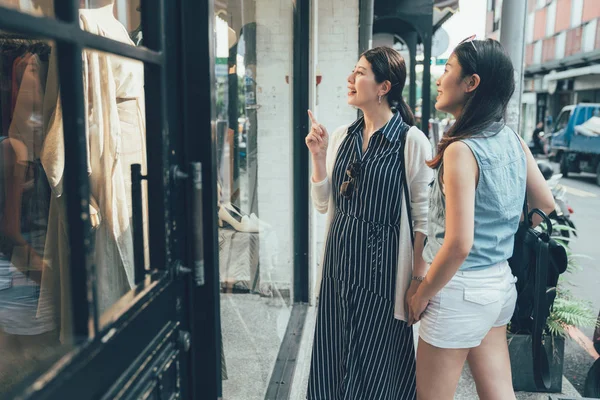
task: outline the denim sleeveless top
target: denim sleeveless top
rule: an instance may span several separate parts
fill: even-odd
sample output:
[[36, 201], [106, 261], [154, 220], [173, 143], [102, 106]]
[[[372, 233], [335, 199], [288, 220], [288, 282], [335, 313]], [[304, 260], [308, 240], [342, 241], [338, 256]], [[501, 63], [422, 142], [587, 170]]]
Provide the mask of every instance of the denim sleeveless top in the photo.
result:
[[[474, 239], [473, 246], [467, 258], [458, 270], [477, 269], [485, 269], [506, 260], [512, 256], [514, 240], [522, 212], [526, 188], [526, 158], [519, 139], [513, 130], [500, 121], [492, 123], [485, 131], [475, 137], [462, 140], [473, 152], [479, 168], [479, 180], [476, 189], [474, 223]], [[425, 261], [430, 264], [441, 247], [445, 236], [445, 198], [439, 179], [439, 170], [431, 185], [428, 221], [428, 236], [423, 255]]]

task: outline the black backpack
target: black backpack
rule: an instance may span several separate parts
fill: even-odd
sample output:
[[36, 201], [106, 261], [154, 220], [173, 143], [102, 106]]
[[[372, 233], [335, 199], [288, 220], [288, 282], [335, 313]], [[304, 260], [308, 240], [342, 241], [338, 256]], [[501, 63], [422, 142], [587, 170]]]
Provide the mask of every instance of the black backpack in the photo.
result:
[[[518, 296], [515, 311], [511, 320], [511, 332], [521, 334], [528, 334], [532, 336], [533, 371], [535, 383], [538, 388], [548, 390], [550, 386], [550, 370], [548, 357], [543, 344], [543, 337], [547, 319], [550, 314], [556, 295], [556, 291], [559, 275], [565, 272], [567, 267], [567, 256], [565, 248], [551, 238], [552, 228], [552, 222], [544, 212], [538, 209], [528, 210], [526, 198], [523, 210], [524, 219], [520, 224], [515, 236], [513, 256], [508, 261], [514, 276], [518, 279], [516, 285]], [[544, 220], [547, 230], [539, 232], [532, 227], [532, 218], [535, 213]]]

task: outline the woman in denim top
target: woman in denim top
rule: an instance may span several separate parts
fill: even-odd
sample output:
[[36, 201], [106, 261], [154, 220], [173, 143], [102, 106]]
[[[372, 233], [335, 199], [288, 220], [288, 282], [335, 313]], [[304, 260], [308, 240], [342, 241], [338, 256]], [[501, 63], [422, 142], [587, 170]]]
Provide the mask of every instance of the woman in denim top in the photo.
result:
[[409, 323], [421, 321], [417, 359], [417, 390], [419, 399], [452, 399], [465, 361], [469, 362], [481, 399], [514, 399], [506, 336], [506, 326], [514, 311], [516, 297], [515, 280], [506, 261], [512, 255], [514, 235], [518, 227], [526, 191], [530, 207], [549, 212], [555, 208], [553, 198], [527, 146], [503, 121], [507, 106], [514, 91], [514, 70], [510, 59], [498, 41], [489, 39], [482, 42], [469, 37], [457, 47], [449, 59], [442, 77], [437, 81], [438, 93], [436, 109], [455, 115], [456, 122], [441, 141], [435, 158], [427, 164], [436, 171], [430, 194], [428, 238], [423, 257], [430, 266], [426, 277], [409, 303]]

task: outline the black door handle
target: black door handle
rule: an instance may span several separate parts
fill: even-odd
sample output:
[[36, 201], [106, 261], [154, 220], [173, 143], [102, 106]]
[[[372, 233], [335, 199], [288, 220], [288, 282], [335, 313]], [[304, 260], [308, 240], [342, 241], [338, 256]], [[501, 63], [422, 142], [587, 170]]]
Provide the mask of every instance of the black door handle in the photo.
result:
[[133, 239], [134, 261], [134, 280], [136, 285], [143, 281], [146, 274], [144, 244], [144, 223], [143, 216], [142, 193], [142, 180], [146, 180], [147, 176], [141, 174], [141, 164], [131, 164], [131, 179], [132, 185], [131, 189], [132, 193], [132, 229]]

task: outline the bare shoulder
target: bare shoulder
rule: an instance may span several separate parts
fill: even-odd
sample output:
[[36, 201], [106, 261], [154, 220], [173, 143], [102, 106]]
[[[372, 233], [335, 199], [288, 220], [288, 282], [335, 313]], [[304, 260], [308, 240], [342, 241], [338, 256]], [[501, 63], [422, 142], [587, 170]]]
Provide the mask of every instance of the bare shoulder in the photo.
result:
[[474, 157], [470, 148], [467, 144], [460, 140], [452, 143], [445, 149], [444, 156], [444, 161], [449, 160], [453, 160], [466, 158], [466, 157], [470, 158], [474, 158]]
[[457, 141], [452, 143], [445, 149], [443, 157], [444, 165], [445, 170], [454, 166], [461, 168], [466, 167], [475, 167], [477, 170], [477, 163], [474, 155], [470, 147], [465, 143], [461, 141]]

